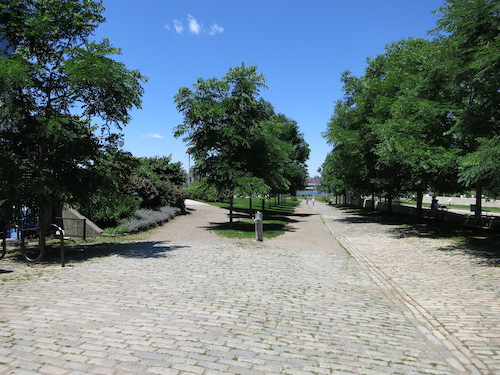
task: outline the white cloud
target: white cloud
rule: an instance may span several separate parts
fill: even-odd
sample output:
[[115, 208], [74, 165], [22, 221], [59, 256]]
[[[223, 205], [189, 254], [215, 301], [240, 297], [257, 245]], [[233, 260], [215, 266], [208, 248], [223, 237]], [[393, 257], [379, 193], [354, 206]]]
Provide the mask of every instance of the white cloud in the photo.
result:
[[209, 30], [209, 35], [214, 35], [219, 33], [223, 33], [224, 32], [224, 28], [221, 26], [214, 23], [215, 24], [212, 24], [210, 32]]
[[173, 21], [175, 31], [179, 34], [181, 34], [183, 32], [184, 28], [182, 21], [176, 20]]
[[147, 138], [162, 139], [165, 137], [159, 134], [155, 134], [151, 133], [148, 134], [144, 134], [140, 136], [143, 138]]
[[[209, 31], [204, 28], [202, 23], [197, 20], [194, 16], [188, 14], [186, 20], [172, 20], [173, 28], [177, 34], [182, 34], [186, 29], [190, 33], [194, 35], [207, 34], [211, 36], [222, 33], [224, 32], [224, 28], [218, 24], [214, 23], [211, 25]], [[165, 23], [164, 27], [167, 31], [171, 31], [171, 26]], [[187, 27], [183, 26], [186, 22]]]
[[191, 33], [196, 35], [201, 33], [202, 29], [202, 25], [191, 15], [188, 15], [188, 24], [189, 30]]

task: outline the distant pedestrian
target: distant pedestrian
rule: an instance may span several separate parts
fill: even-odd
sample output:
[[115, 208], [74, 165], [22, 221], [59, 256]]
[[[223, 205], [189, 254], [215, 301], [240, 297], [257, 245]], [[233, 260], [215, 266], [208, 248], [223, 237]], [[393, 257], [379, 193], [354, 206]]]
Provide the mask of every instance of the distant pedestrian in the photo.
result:
[[312, 204], [314, 207], [315, 202], [315, 198], [314, 197], [310, 198], [312, 199]]
[[435, 198], [437, 197], [433, 197], [432, 199], [431, 206], [431, 210], [435, 210], [439, 209], [440, 206], [437, 199]]
[[309, 197], [305, 197], [307, 198], [305, 199], [307, 206], [309, 203]]

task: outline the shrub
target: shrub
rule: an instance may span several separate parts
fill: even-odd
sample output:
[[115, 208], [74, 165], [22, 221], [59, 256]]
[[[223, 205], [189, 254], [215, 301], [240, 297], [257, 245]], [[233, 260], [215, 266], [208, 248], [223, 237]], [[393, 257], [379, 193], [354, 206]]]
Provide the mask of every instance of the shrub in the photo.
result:
[[218, 191], [215, 187], [206, 185], [202, 179], [197, 181], [193, 182], [190, 186], [186, 187], [187, 196], [192, 199], [198, 199], [207, 201], [214, 202], [222, 201], [224, 197], [220, 195]]
[[140, 209], [134, 212], [132, 216], [126, 219], [121, 220], [117, 227], [106, 230], [106, 233], [113, 234], [117, 234], [132, 233], [146, 230], [152, 228], [170, 220], [181, 212], [179, 208], [168, 206], [164, 206], [157, 210], [147, 209]]

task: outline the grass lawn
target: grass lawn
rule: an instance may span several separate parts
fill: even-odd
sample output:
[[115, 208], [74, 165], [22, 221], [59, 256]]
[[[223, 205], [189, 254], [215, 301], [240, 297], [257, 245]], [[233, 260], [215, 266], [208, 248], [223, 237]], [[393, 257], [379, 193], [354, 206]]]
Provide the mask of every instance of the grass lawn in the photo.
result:
[[[243, 239], [250, 238], [255, 238], [255, 226], [253, 218], [256, 211], [261, 210], [262, 204], [260, 199], [252, 199], [252, 209], [250, 209], [250, 199], [246, 198], [234, 199], [233, 223], [231, 227], [228, 216], [228, 222], [215, 226], [212, 230], [219, 235], [232, 238], [239, 238]], [[289, 217], [293, 214], [295, 207], [301, 202], [289, 199], [279, 205], [273, 204], [270, 209], [267, 201], [264, 213], [264, 221], [263, 225], [264, 229], [263, 238], [272, 238], [283, 234], [287, 225], [290, 221]], [[213, 202], [206, 202], [206, 203], [226, 209], [229, 215], [229, 203]]]

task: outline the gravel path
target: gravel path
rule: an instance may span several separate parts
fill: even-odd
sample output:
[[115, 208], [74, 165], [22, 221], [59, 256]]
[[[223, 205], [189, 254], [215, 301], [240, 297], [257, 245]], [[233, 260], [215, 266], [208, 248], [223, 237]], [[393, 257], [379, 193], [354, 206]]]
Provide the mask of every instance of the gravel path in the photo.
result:
[[[344, 213], [317, 202], [314, 208], [301, 203], [285, 235], [261, 243], [250, 240], [231, 240], [216, 236], [206, 228], [227, 220], [226, 212], [219, 208], [188, 202], [189, 215], [181, 216], [152, 232], [149, 240], [130, 245], [123, 245], [123, 250], [113, 255], [61, 268], [55, 265], [28, 267], [2, 260], [0, 267], [0, 374], [347, 374], [498, 374], [498, 282], [498, 268], [474, 268], [474, 277], [460, 282], [457, 288], [439, 294], [439, 286], [424, 279], [438, 277], [449, 285], [466, 278], [458, 272], [452, 272], [454, 259], [463, 267], [473, 267], [459, 255], [453, 257], [433, 251], [429, 263], [418, 257], [399, 257], [396, 265], [392, 245], [401, 253], [405, 243], [388, 238], [382, 229], [365, 224], [354, 226], [345, 220]], [[492, 314], [467, 313], [472, 303], [459, 306], [468, 298], [453, 295], [467, 285], [474, 291], [474, 302], [492, 309]], [[444, 260], [438, 256], [446, 256], [445, 274], [437, 272]], [[449, 317], [447, 326], [442, 319], [452, 310], [461, 313]], [[336, 233], [342, 245], [332, 236], [329, 226]], [[489, 335], [482, 329], [489, 327]]]

